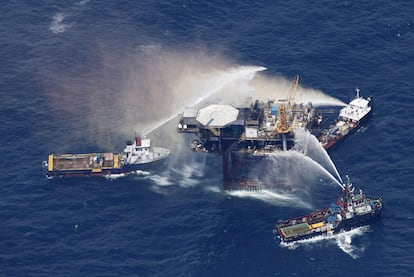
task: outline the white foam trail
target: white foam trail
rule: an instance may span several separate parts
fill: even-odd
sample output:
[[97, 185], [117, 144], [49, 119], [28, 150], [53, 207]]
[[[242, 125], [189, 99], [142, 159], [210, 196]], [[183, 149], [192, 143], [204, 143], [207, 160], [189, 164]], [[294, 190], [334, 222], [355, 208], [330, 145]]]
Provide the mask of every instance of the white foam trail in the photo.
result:
[[167, 176], [153, 175], [151, 175], [147, 178], [154, 182], [157, 186], [170, 186], [174, 184]]
[[221, 184], [218, 186], [211, 186], [213, 185], [205, 186], [204, 185], [204, 190], [209, 191], [207, 192], [220, 193], [222, 192], [222, 190], [219, 186], [222, 186]]
[[186, 179], [196, 177], [202, 177], [204, 176], [204, 172], [205, 164], [201, 163], [197, 161], [191, 160], [189, 164], [184, 164], [179, 168], [175, 167], [171, 169], [171, 170], [182, 178]]
[[66, 30], [69, 26], [68, 24], [64, 24], [63, 21], [65, 18], [65, 14], [63, 13], [58, 13], [53, 16], [51, 24], [49, 29], [54, 33], [57, 34], [65, 32]]
[[365, 247], [363, 246], [357, 247], [353, 245], [352, 244], [352, 239], [357, 236], [361, 236], [364, 232], [366, 232], [370, 231], [369, 226], [363, 226], [352, 230], [348, 232], [341, 233], [336, 236], [336, 242], [339, 248], [343, 251], [349, 255], [354, 259], [356, 259], [362, 256], [364, 251], [365, 251]]
[[149, 171], [137, 170], [133, 172], [135, 173], [133, 174], [140, 176], [146, 176], [150, 175], [150, 172]]
[[342, 251], [350, 256], [354, 259], [360, 258], [363, 254], [365, 247], [363, 246], [358, 247], [351, 244], [354, 237], [361, 236], [370, 231], [369, 225], [366, 225], [344, 232], [332, 235], [322, 235], [308, 239], [301, 240], [289, 243], [282, 242], [280, 243], [281, 247], [287, 248], [290, 250], [294, 250], [302, 245], [306, 246], [307, 245], [312, 245], [319, 244], [322, 242], [334, 242]]
[[52, 21], [49, 28], [54, 34], [64, 33], [67, 29], [71, 27], [71, 24], [66, 24], [62, 22], [68, 17], [66, 16], [77, 16], [82, 8], [82, 6], [86, 5], [90, 0], [82, 0], [76, 3], [75, 4], [75, 5], [68, 9], [64, 12], [60, 12], [55, 14], [52, 19]]
[[109, 174], [104, 176], [105, 178], [109, 180], [113, 180], [124, 177], [130, 175], [146, 176], [150, 175], [150, 172], [146, 171], [138, 170], [134, 171], [128, 172], [127, 173], [113, 174]]
[[182, 188], [188, 188], [196, 186], [200, 184], [200, 181], [196, 179], [189, 178], [185, 178], [179, 179], [181, 178], [172, 177], [168, 174], [164, 175], [151, 175], [147, 177], [150, 180], [154, 183], [152, 187], [152, 190], [157, 193], [167, 194], [167, 191], [160, 190], [160, 188], [164, 187], [173, 186], [177, 185]]
[[113, 174], [105, 175], [105, 178], [109, 180], [114, 180], [119, 178], [124, 177], [128, 174], [125, 173], [120, 173], [122, 174]]
[[184, 165], [183, 167], [179, 169], [175, 168], [172, 168], [172, 172], [176, 174], [172, 179], [182, 187], [186, 188], [195, 186], [201, 182], [196, 178], [198, 177], [202, 177], [203, 173], [204, 174], [203, 170], [199, 170], [200, 166], [198, 165]]
[[206, 182], [205, 173], [205, 156], [203, 160], [201, 163], [193, 160], [188, 163], [190, 164], [184, 164], [180, 167], [174, 167], [170, 169], [172, 173], [176, 174], [171, 178], [177, 181], [181, 187], [192, 187], [197, 185], [200, 184], [200, 179], [203, 179], [203, 184], [205, 180]]
[[[205, 91], [197, 92], [193, 92], [203, 95], [203, 96], [199, 98], [193, 103], [183, 103], [183, 106], [196, 106], [210, 97], [228, 85], [236, 81], [241, 80], [251, 80], [257, 73], [266, 69], [265, 67], [255, 66], [239, 66], [237, 67], [225, 72], [222, 72], [211, 77], [211, 82], [210, 82], [213, 86], [205, 89]], [[148, 131], [144, 132], [144, 136], [148, 135], [177, 116], [178, 112], [162, 120], [155, 126]]]
[[81, 5], [81, 6], [86, 4], [91, 1], [89, 0], [83, 0], [79, 2], [78, 1], [77, 5]]

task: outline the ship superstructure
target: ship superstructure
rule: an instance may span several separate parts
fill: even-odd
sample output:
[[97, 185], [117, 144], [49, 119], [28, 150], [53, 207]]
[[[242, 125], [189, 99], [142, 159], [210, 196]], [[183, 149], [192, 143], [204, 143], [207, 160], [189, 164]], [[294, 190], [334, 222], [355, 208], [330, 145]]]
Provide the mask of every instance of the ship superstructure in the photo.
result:
[[282, 221], [276, 225], [276, 230], [280, 239], [284, 242], [292, 242], [322, 235], [328, 236], [337, 233], [350, 230], [367, 224], [372, 220], [378, 217], [383, 210], [383, 200], [379, 197], [368, 197], [360, 189], [357, 193], [348, 177], [348, 182], [343, 184], [341, 193], [337, 201], [328, 208], [322, 210], [318, 210], [306, 215]]
[[368, 117], [372, 112], [372, 98], [370, 97], [364, 98], [359, 95], [360, 90], [357, 87], [356, 92], [356, 96], [350, 103], [340, 110], [338, 118], [335, 121], [329, 128], [323, 131], [321, 135], [318, 136], [318, 140], [321, 142], [322, 146], [326, 149], [330, 149], [338, 142], [357, 130], [361, 125]]

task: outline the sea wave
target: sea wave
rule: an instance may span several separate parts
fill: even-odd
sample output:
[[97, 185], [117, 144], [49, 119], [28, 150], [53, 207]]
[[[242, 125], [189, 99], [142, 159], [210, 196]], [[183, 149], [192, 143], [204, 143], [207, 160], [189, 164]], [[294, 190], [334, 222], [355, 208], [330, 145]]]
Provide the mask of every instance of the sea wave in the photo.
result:
[[49, 29], [55, 34], [58, 34], [63, 33], [71, 27], [73, 23], [68, 23], [68, 17], [72, 17], [76, 16], [80, 14], [84, 8], [83, 8], [86, 4], [90, 2], [90, 0], [81, 0], [68, 8], [64, 10], [66, 11], [56, 13], [52, 18]]
[[322, 242], [334, 242], [342, 251], [350, 256], [354, 259], [357, 259], [363, 256], [366, 246], [362, 245], [358, 246], [352, 244], [354, 238], [364, 235], [366, 233], [371, 231], [369, 225], [365, 225], [348, 231], [332, 235], [323, 235], [307, 239], [300, 240], [293, 242], [286, 243], [285, 241], [280, 243], [281, 246], [290, 250], [296, 250], [300, 245], [306, 246], [318, 244], [323, 246]]
[[65, 18], [66, 15], [63, 13], [58, 13], [53, 16], [51, 24], [49, 29], [55, 34], [57, 34], [65, 32], [70, 26], [70, 25], [63, 22]]

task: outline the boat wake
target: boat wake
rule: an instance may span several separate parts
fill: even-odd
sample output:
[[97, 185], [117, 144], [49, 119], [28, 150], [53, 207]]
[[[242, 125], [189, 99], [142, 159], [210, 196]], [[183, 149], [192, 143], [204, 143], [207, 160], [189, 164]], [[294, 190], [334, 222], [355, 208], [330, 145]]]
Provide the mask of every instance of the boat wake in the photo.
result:
[[155, 183], [158, 186], [162, 186], [162, 187], [166, 186], [170, 186], [176, 184], [173, 181], [172, 182], [168, 176], [155, 174], [156, 175], [150, 175], [149, 174], [148, 179]]
[[126, 176], [128, 174], [124, 173], [119, 173], [121, 174], [109, 174], [104, 176], [105, 178], [109, 180], [113, 180], [121, 178]]
[[138, 170], [134, 171], [128, 172], [127, 173], [113, 174], [109, 174], [104, 176], [105, 178], [109, 180], [113, 180], [121, 178], [129, 175], [146, 176], [150, 175], [150, 172], [146, 171]]
[[337, 234], [331, 235], [323, 235], [308, 239], [299, 240], [294, 242], [288, 242], [290, 243], [282, 242], [280, 243], [281, 247], [287, 248], [290, 250], [294, 250], [301, 246], [312, 246], [316, 244], [320, 245], [323, 242], [327, 242], [328, 244], [335, 243], [342, 251], [350, 256], [355, 259], [362, 257], [365, 250], [365, 246], [358, 246], [352, 244], [354, 238], [361, 236], [370, 231], [369, 225], [365, 225], [348, 231]]

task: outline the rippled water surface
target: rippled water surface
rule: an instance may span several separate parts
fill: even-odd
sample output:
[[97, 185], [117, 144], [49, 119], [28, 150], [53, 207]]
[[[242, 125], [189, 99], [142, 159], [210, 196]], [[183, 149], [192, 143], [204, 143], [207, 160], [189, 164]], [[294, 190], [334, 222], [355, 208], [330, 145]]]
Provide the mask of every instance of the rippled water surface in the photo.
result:
[[[84, 1], [6, 1], [0, 11], [0, 147], [2, 155], [0, 171], [0, 274], [6, 276], [279, 276], [302, 275], [408, 276], [414, 270], [413, 178], [413, 136], [414, 70], [412, 64], [414, 58], [413, 5], [410, 1], [292, 1]], [[341, 175], [349, 174], [356, 185], [370, 195], [379, 195], [385, 200], [386, 210], [379, 221], [331, 239], [309, 241], [290, 246], [281, 244], [274, 238], [273, 229], [278, 220], [300, 215], [331, 204], [339, 192], [335, 182], [323, 177], [299, 184], [294, 191], [228, 192], [222, 191], [221, 160], [220, 156], [192, 153], [187, 146], [192, 137], [176, 133], [176, 114], [211, 95], [226, 101], [257, 94], [265, 99], [277, 97], [287, 91], [295, 74], [302, 76], [297, 98], [325, 101], [349, 102], [357, 86], [364, 96], [373, 95], [375, 110], [373, 116], [361, 129], [330, 152], [330, 157]], [[144, 172], [110, 180], [98, 178], [46, 180], [40, 164], [51, 153], [59, 153], [121, 150], [124, 144], [135, 132], [148, 133], [154, 144], [170, 148], [172, 153], [165, 168], [156, 172]], [[268, 174], [280, 174], [276, 169]]]

